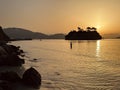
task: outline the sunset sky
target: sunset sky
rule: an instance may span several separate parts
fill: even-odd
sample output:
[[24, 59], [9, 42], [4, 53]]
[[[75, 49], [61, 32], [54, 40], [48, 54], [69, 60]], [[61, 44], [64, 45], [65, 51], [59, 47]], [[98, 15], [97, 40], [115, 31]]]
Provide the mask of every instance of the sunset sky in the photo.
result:
[[0, 0], [0, 24], [3, 28], [12, 27], [17, 27], [26, 29], [37, 32], [41, 32], [46, 34], [63, 33], [68, 33], [70, 30], [77, 29], [78, 26], [82, 27], [84, 29], [88, 26], [92, 27], [93, 26], [97, 28], [98, 28], [98, 32], [102, 34], [116, 33], [120, 33], [120, 0]]

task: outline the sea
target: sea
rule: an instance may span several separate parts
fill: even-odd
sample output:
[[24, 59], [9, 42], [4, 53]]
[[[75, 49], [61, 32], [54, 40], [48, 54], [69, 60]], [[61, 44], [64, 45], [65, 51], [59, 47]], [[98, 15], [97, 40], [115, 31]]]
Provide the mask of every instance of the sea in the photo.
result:
[[15, 70], [22, 75], [23, 71], [31, 67], [33, 67], [41, 74], [42, 78], [42, 84], [40, 88], [40, 89], [23, 88], [21, 89], [21, 86], [19, 86], [19, 90], [116, 90], [120, 90], [120, 39], [112, 39], [92, 40], [65, 40], [59, 39], [61, 40], [51, 39], [45, 39], [41, 40], [37, 40], [19, 41], [14, 41], [9, 44], [19, 46], [24, 50], [25, 54], [24, 58], [25, 60], [25, 64], [21, 67], [19, 67]]

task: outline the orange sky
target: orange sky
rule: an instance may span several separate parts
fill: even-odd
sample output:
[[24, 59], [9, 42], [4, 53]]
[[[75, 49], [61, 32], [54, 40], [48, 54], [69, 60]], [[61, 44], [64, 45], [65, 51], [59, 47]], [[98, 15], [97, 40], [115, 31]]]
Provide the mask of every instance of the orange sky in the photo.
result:
[[97, 31], [103, 34], [110, 33], [120, 33], [120, 10], [120, 0], [0, 0], [0, 25], [4, 27], [4, 28], [11, 27], [17, 27], [27, 29], [34, 31], [40, 32], [48, 34], [59, 33], [67, 33], [71, 30], [75, 29], [79, 26], [85, 29], [88, 26], [92, 27], [93, 26], [99, 29]]

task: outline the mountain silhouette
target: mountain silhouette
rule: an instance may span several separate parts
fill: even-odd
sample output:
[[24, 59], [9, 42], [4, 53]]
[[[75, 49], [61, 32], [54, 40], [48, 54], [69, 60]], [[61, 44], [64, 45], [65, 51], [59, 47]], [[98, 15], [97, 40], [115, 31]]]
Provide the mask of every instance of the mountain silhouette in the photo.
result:
[[4, 32], [1, 26], [0, 27], [0, 41], [9, 41], [10, 39]]
[[49, 35], [38, 32], [33, 32], [30, 30], [28, 30], [20, 28], [5, 28], [4, 31], [11, 39], [17, 39], [15, 40], [19, 39], [17, 40], [22, 39], [22, 40], [25, 39], [64, 39], [65, 37], [65, 35], [63, 34], [57, 34]]

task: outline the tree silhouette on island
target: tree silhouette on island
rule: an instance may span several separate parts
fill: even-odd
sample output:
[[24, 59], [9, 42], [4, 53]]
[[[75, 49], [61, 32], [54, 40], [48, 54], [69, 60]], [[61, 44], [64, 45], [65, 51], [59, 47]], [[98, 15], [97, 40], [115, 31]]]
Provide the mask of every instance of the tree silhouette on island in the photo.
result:
[[87, 27], [86, 30], [81, 29], [83, 28], [78, 27], [78, 31], [74, 30], [70, 31], [65, 37], [65, 40], [97, 40], [102, 39], [102, 36], [97, 32], [97, 28], [93, 27]]

